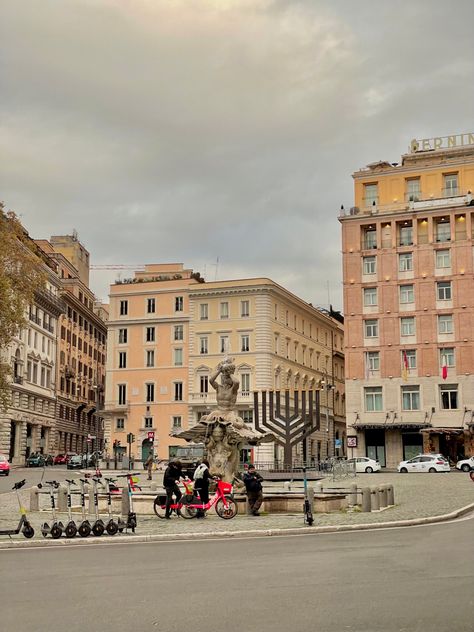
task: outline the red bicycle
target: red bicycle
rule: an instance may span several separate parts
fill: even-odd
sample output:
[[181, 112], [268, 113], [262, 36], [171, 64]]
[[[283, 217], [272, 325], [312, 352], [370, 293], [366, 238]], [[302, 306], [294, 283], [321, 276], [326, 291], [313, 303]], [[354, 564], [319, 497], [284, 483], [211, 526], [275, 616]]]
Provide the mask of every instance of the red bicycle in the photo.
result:
[[[215, 510], [218, 516], [223, 519], [232, 519], [237, 515], [238, 511], [237, 505], [232, 495], [233, 488], [231, 484], [223, 481], [217, 477], [213, 477], [217, 484], [216, 491], [210, 499], [208, 503], [203, 504], [200, 498], [193, 493], [192, 487], [190, 481], [184, 481], [186, 492], [180, 499], [180, 501], [171, 505], [170, 509], [176, 511], [177, 514], [186, 519], [196, 518], [199, 510], [207, 511], [215, 505]], [[166, 494], [159, 494], [154, 501], [154, 510], [156, 515], [160, 518], [165, 518], [166, 512]]]

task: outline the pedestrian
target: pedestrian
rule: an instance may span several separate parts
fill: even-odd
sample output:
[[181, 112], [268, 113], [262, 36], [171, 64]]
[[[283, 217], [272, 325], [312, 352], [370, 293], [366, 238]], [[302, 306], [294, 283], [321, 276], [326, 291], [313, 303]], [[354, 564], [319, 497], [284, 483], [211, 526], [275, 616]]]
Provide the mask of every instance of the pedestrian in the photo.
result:
[[247, 496], [251, 514], [255, 516], [259, 516], [259, 509], [263, 501], [262, 483], [263, 479], [257, 472], [254, 465], [249, 464], [248, 469], [243, 478], [247, 494]]
[[152, 473], [154, 462], [154, 458], [153, 451], [150, 451], [148, 456], [145, 462], [145, 464], [148, 474], [148, 480], [152, 480]]
[[165, 518], [169, 519], [171, 512], [171, 506], [174, 494], [177, 504], [181, 498], [182, 494], [177, 483], [180, 479], [185, 477], [182, 471], [182, 466], [181, 461], [177, 460], [170, 463], [169, 464], [165, 471], [163, 481], [163, 486], [165, 489], [167, 497], [166, 504]]
[[[197, 466], [193, 476], [194, 482], [194, 491], [198, 492], [202, 504], [204, 505], [209, 502], [209, 482], [210, 476], [209, 467], [209, 463], [207, 459], [202, 459], [201, 464]], [[196, 518], [205, 518], [205, 509], [198, 509], [196, 516]]]

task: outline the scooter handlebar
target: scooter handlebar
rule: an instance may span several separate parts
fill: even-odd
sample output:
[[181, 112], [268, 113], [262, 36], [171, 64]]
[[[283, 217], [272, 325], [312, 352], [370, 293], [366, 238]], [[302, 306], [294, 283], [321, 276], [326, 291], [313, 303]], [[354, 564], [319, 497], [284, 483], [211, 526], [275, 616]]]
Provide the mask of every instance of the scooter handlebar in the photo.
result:
[[45, 481], [45, 484], [50, 485], [56, 488], [60, 487], [59, 486], [59, 482], [57, 481]]
[[26, 479], [24, 479], [20, 481], [16, 482], [12, 488], [13, 490], [17, 490], [24, 486], [26, 483]]
[[65, 483], [66, 482], [70, 484], [76, 484], [76, 480], [65, 479]]

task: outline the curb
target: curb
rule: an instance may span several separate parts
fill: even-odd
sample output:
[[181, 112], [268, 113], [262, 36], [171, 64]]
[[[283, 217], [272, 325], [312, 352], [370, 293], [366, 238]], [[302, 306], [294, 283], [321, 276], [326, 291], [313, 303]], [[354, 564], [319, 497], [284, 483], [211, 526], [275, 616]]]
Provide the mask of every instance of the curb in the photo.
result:
[[435, 516], [395, 521], [349, 525], [332, 525], [316, 527], [307, 527], [283, 529], [273, 529], [230, 531], [198, 532], [190, 533], [135, 535], [116, 536], [105, 539], [98, 537], [90, 537], [82, 539], [34, 540], [15, 540], [0, 542], [0, 550], [31, 548], [39, 548], [57, 546], [75, 546], [101, 544], [143, 543], [194, 540], [206, 540], [226, 538], [261, 537], [300, 535], [308, 535], [322, 533], [337, 533], [422, 525], [441, 523], [450, 521], [474, 511], [474, 502], [464, 507], [447, 514]]

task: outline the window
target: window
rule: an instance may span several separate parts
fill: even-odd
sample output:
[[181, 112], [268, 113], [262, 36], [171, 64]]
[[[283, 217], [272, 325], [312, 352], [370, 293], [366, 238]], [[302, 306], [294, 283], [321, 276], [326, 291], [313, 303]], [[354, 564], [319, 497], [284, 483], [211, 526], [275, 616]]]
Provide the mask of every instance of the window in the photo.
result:
[[447, 315], [438, 315], [438, 334], [453, 334], [453, 317], [451, 313]]
[[207, 394], [209, 389], [209, 379], [207, 375], [201, 375], [200, 378], [200, 393], [203, 394]]
[[400, 287], [400, 303], [402, 304], [406, 304], [413, 303], [414, 301], [414, 289], [413, 285], [403, 285], [401, 286]]
[[249, 317], [249, 300], [244, 300], [242, 301], [241, 302], [241, 317]]
[[406, 195], [407, 201], [419, 201], [421, 194], [420, 178], [412, 178], [406, 180]]
[[408, 370], [415, 369], [416, 369], [417, 365], [416, 354], [416, 350], [412, 349], [408, 349], [401, 352], [401, 355], [402, 369], [405, 365], [405, 355], [407, 360]]
[[120, 303], [120, 316], [124, 316], [128, 314], [128, 300], [121, 300]]
[[405, 317], [400, 319], [401, 327], [401, 336], [411, 336], [415, 335], [415, 317]]
[[364, 184], [364, 201], [365, 207], [368, 207], [376, 205], [378, 201], [378, 187], [377, 183], [372, 183], [370, 184]]
[[399, 244], [402, 246], [412, 245], [413, 241], [412, 226], [411, 222], [405, 222], [399, 226]]
[[200, 337], [200, 354], [208, 354], [208, 337]]
[[250, 390], [250, 374], [248, 373], [242, 373], [240, 377], [241, 377], [241, 391], [242, 395], [244, 395], [249, 394]]
[[279, 335], [277, 334], [275, 334], [274, 339], [274, 352], [277, 356], [279, 352]]
[[369, 227], [365, 229], [364, 228], [363, 245], [363, 249], [377, 249], [377, 233], [375, 227]]
[[119, 430], [123, 430], [125, 425], [125, 422], [124, 418], [117, 418], [116, 421], [116, 429]]
[[403, 272], [408, 271], [412, 271], [413, 269], [413, 253], [409, 252], [411, 253], [403, 253], [399, 255], [399, 271]]
[[401, 386], [402, 396], [402, 410], [408, 411], [420, 409], [420, 393], [419, 386], [410, 385], [410, 386]]
[[154, 342], [155, 340], [155, 327], [147, 327], [146, 330], [146, 342]]
[[227, 302], [221, 302], [220, 305], [220, 318], [223, 319], [227, 319], [229, 316], [229, 303]]
[[442, 300], [451, 300], [452, 298], [451, 287], [451, 282], [447, 281], [449, 282], [438, 282], [437, 285], [437, 299], [441, 301]]
[[146, 353], [146, 366], [149, 367], [154, 367], [155, 363], [155, 351], [153, 350], [147, 350]]
[[240, 412], [242, 419], [245, 423], [253, 423], [253, 410], [244, 410]]
[[174, 385], [174, 400], [177, 401], [182, 401], [183, 399], [183, 383], [181, 382], [175, 382]]
[[182, 426], [182, 417], [180, 416], [173, 416], [172, 419], [172, 425], [174, 429], [181, 428]]
[[364, 294], [364, 305], [367, 306], [376, 306], [377, 304], [377, 288], [373, 287], [375, 288], [364, 288], [363, 292]]
[[200, 304], [200, 320], [208, 320], [208, 304], [206, 303], [202, 303], [204, 304]]
[[373, 351], [375, 352], [368, 352], [367, 355], [367, 360], [368, 370], [372, 372], [381, 370], [380, 369], [380, 355], [378, 351]]
[[382, 387], [364, 387], [365, 403], [365, 407], [367, 412], [382, 411], [383, 407], [382, 396]]
[[127, 362], [127, 356], [126, 352], [119, 352], [119, 368], [121, 369], [126, 368]]
[[445, 242], [450, 241], [451, 235], [450, 225], [449, 218], [441, 218], [435, 221], [435, 225], [436, 241], [439, 242]]
[[372, 320], [365, 320], [364, 323], [364, 334], [366, 338], [378, 337], [378, 320], [374, 319], [370, 319]]
[[228, 351], [229, 344], [229, 340], [228, 336], [220, 336], [220, 352], [223, 353], [229, 352]]
[[371, 275], [376, 274], [376, 256], [366, 256], [368, 257], [363, 257], [363, 274], [366, 275]]
[[174, 328], [174, 340], [177, 341], [182, 341], [184, 338], [184, 326], [182, 325], [175, 325]]
[[175, 312], [182, 312], [183, 310], [184, 303], [182, 295], [177, 297], [175, 297]]
[[244, 352], [248, 352], [249, 350], [249, 335], [242, 335], [241, 338], [241, 351]]
[[155, 313], [155, 298], [148, 298], [147, 301], [147, 313]]
[[144, 420], [144, 427], [147, 428], [153, 428], [153, 418], [151, 417], [145, 417]]
[[440, 385], [440, 392], [441, 408], [445, 410], [456, 409], [458, 408], [458, 385]]
[[118, 387], [118, 404], [121, 405], [125, 405], [126, 403], [126, 384], [119, 384]]
[[146, 386], [146, 402], [152, 402], [154, 401], [154, 397], [155, 385], [152, 383], [147, 383]]
[[452, 174], [446, 174], [443, 176], [444, 182], [444, 195], [448, 197], [458, 195], [458, 173]]
[[439, 350], [440, 362], [440, 367], [444, 366], [451, 367], [455, 367], [455, 359], [454, 348], [442, 348]]
[[442, 250], [437, 250], [435, 253], [435, 268], [450, 268], [451, 266], [450, 253], [450, 249], [444, 249]]
[[174, 349], [174, 365], [177, 366], [182, 366], [183, 364], [183, 349], [181, 348], [176, 348], [178, 349]]

